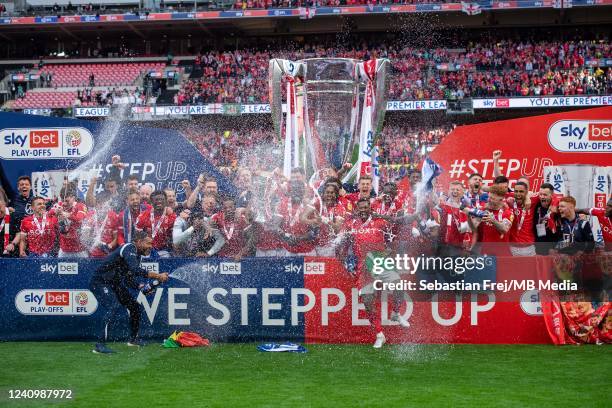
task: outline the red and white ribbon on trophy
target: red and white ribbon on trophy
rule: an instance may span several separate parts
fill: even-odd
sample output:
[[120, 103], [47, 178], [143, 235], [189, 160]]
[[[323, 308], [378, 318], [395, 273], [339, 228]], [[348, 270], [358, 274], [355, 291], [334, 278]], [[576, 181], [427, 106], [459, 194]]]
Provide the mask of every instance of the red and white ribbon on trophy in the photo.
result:
[[365, 81], [366, 85], [364, 99], [364, 105], [362, 113], [359, 143], [359, 157], [358, 161], [359, 175], [370, 175], [372, 178], [372, 183], [374, 191], [378, 192], [379, 174], [377, 159], [377, 148], [374, 143], [375, 129], [373, 129], [376, 110], [376, 97], [376, 73], [379, 60], [377, 58], [358, 64], [360, 77]]
[[287, 91], [286, 118], [285, 131], [284, 159], [283, 174], [286, 178], [290, 178], [291, 168], [299, 166], [299, 140], [297, 120], [297, 99], [296, 94], [297, 68], [297, 64], [291, 61], [284, 61], [284, 68]]

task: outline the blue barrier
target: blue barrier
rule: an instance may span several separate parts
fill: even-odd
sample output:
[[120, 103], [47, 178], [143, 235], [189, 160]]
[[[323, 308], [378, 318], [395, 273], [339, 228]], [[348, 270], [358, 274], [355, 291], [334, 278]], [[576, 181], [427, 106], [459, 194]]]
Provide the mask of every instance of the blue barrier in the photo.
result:
[[[152, 270], [171, 273], [171, 279], [150, 296], [138, 295], [138, 300], [143, 306], [141, 334], [144, 339], [157, 339], [166, 337], [175, 330], [196, 331], [215, 341], [295, 340], [304, 341], [304, 316], [295, 312], [295, 306], [301, 306], [303, 300], [295, 289], [304, 287], [303, 258], [268, 259], [264, 258], [248, 258], [238, 263], [225, 259], [166, 259], [143, 261], [142, 267]], [[101, 261], [90, 259], [71, 260], [67, 259], [0, 259], [0, 341], [13, 340], [48, 340], [93, 339], [100, 332], [102, 311], [88, 288], [91, 276]], [[128, 331], [127, 312], [121, 309], [125, 316], [110, 331], [111, 337], [126, 339]]]

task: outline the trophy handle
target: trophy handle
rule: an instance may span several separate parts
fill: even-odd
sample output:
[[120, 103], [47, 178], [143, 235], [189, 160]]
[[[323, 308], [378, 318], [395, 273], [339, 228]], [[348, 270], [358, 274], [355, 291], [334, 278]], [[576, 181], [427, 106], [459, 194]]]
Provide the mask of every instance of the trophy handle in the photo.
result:
[[284, 73], [283, 66], [284, 59], [272, 59], [269, 63], [269, 82], [268, 86], [269, 94], [269, 101], [274, 129], [279, 137], [282, 133], [282, 98], [281, 81]]
[[375, 105], [375, 113], [373, 121], [373, 130], [375, 135], [379, 135], [382, 130], [382, 126], [384, 121], [387, 105], [389, 82], [390, 60], [385, 58], [378, 60], [376, 71]]

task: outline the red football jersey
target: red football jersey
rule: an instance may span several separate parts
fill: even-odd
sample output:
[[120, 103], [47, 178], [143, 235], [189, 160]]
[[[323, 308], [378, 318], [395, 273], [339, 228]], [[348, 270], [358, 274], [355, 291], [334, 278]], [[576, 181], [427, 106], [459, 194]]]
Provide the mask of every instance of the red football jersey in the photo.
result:
[[597, 217], [599, 223], [602, 230], [603, 238], [607, 246], [612, 244], [612, 223], [610, 218], [606, 217], [605, 213], [605, 209], [599, 208], [591, 208], [589, 211], [590, 215]]
[[[481, 250], [482, 255], [511, 256], [508, 244], [509, 240], [509, 232], [505, 234], [501, 234], [493, 225], [486, 222], [481, 222], [478, 227], [478, 242], [482, 243]], [[513, 224], [513, 214], [511, 210], [503, 207], [502, 209], [492, 212], [495, 219], [499, 222], [503, 222], [510, 226]]]
[[[105, 215], [98, 214], [96, 210], [92, 210], [88, 215], [87, 221], [94, 232], [96, 241], [99, 239], [100, 243], [109, 244], [113, 241], [116, 232], [118, 234], [119, 224], [119, 215], [110, 209]], [[99, 243], [94, 242], [94, 247], [90, 252], [91, 257], [103, 257], [108, 255], [96, 245]]]
[[331, 206], [327, 206], [323, 204], [322, 209], [320, 201], [316, 201], [313, 206], [313, 207], [319, 214], [323, 222], [320, 228], [318, 239], [318, 245], [320, 246], [327, 245], [331, 239], [336, 235], [332, 225], [338, 222], [344, 222], [350, 215], [343, 204], [339, 202]]
[[[309, 231], [309, 226], [299, 221], [302, 214], [306, 209], [305, 204], [293, 205], [289, 199], [285, 198], [281, 202], [278, 208], [279, 215], [283, 218], [283, 222], [281, 226], [282, 231], [290, 234], [294, 236], [305, 236]], [[312, 240], [312, 242], [308, 241], [301, 242], [295, 245], [290, 245], [286, 243], [283, 243], [284, 248], [291, 253], [306, 253], [311, 251], [315, 248], [316, 240]]]
[[391, 204], [385, 203], [382, 198], [375, 199], [371, 206], [373, 212], [382, 215], [395, 216], [398, 211], [402, 210], [404, 205], [404, 201], [398, 197], [396, 197]]
[[357, 256], [361, 262], [370, 251], [383, 251], [386, 247], [386, 239], [389, 229], [389, 223], [382, 219], [369, 217], [365, 222], [356, 217], [347, 221], [344, 226], [343, 231], [351, 234], [353, 241], [353, 248], [355, 256]]
[[509, 233], [509, 242], [513, 243], [513, 245], [530, 245], [535, 243], [535, 238], [533, 225], [534, 215], [532, 206], [528, 210], [521, 206], [515, 201], [514, 201], [513, 205], [509, 207], [512, 212], [514, 217], [512, 226]]
[[172, 248], [172, 229], [177, 215], [174, 213], [167, 215], [165, 209], [161, 215], [155, 215], [153, 210], [151, 209], [142, 212], [138, 217], [135, 226], [137, 229], [147, 231], [153, 240], [152, 245], [155, 250], [168, 250]]
[[238, 255], [245, 245], [246, 241], [244, 231], [247, 226], [246, 221], [241, 217], [230, 221], [226, 220], [223, 212], [218, 212], [212, 216], [211, 220], [218, 228], [225, 238], [226, 242], [219, 252], [219, 257], [232, 257]]
[[466, 233], [461, 231], [461, 224], [467, 221], [467, 216], [458, 207], [454, 207], [447, 204], [440, 204], [441, 210], [442, 208], [440, 231], [441, 242], [446, 245], [450, 245], [463, 248], [466, 237]]
[[[357, 201], [361, 198], [361, 193], [359, 192], [355, 192], [353, 193], [347, 194], [343, 197], [352, 205], [352, 208], [356, 208]], [[374, 202], [374, 198], [370, 197], [364, 197], [370, 199], [370, 203]]]
[[57, 220], [53, 215], [46, 213], [40, 218], [38, 218], [34, 215], [27, 216], [22, 220], [21, 227], [21, 232], [26, 234], [28, 251], [33, 254], [40, 255], [48, 254], [53, 250], [57, 236], [58, 227]]
[[[70, 215], [68, 217], [69, 224], [66, 232], [59, 232], [59, 246], [62, 251], [67, 252], [80, 252], [87, 249], [81, 240], [80, 232], [84, 221], [87, 215], [87, 208], [83, 203], [77, 202], [69, 211]], [[55, 216], [58, 212], [64, 210], [60, 205], [58, 208], [50, 210], [49, 213]]]

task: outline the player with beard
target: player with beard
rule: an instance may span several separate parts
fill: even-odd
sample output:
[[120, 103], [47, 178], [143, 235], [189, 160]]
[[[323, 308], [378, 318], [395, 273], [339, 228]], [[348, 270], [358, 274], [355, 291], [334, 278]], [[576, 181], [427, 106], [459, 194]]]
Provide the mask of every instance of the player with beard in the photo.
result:
[[396, 183], [388, 182], [383, 187], [381, 196], [375, 199], [372, 205], [372, 211], [378, 215], [394, 216], [403, 209], [404, 203], [398, 195], [398, 189]]
[[514, 185], [514, 198], [509, 198], [506, 200], [509, 207], [514, 214], [514, 218], [509, 237], [510, 249], [513, 256], [535, 256], [535, 237], [533, 231], [533, 221], [534, 217], [533, 210], [528, 194], [528, 187], [526, 183], [519, 181]]
[[20, 257], [25, 257], [29, 255], [31, 257], [52, 257], [58, 231], [58, 223], [57, 218], [46, 211], [45, 202], [44, 198], [40, 197], [35, 197], [32, 201], [32, 206], [33, 214], [24, 218], [21, 223], [21, 238], [19, 244], [19, 251]]
[[308, 205], [300, 218], [301, 222], [312, 227], [319, 228], [318, 241], [316, 250], [317, 256], [328, 257], [333, 257], [335, 254], [335, 248], [332, 243], [334, 238], [339, 231], [349, 214], [344, 206], [339, 201], [339, 192], [336, 184], [329, 184], [325, 186], [321, 203], [318, 199], [313, 205]]
[[141, 257], [149, 255], [152, 245], [152, 240], [145, 231], [135, 231], [133, 238], [133, 242], [122, 245], [110, 254], [92, 277], [90, 284], [90, 290], [98, 301], [100, 308], [104, 311], [103, 320], [103, 329], [99, 334], [99, 339], [94, 348], [93, 353], [109, 354], [114, 352], [105, 345], [108, 335], [108, 328], [112, 325], [118, 314], [117, 302], [129, 311], [130, 329], [130, 335], [127, 346], [144, 346], [143, 342], [137, 339], [139, 330], [141, 314], [141, 306], [131, 294], [129, 289], [135, 289], [139, 287], [137, 279], [156, 279], [163, 283], [169, 278], [167, 273], [148, 272], [140, 266]]
[[339, 238], [338, 253], [339, 259], [346, 259], [348, 253], [351, 249], [357, 261], [356, 270], [357, 286], [359, 290], [359, 295], [362, 299], [368, 313], [370, 322], [374, 327], [376, 334], [376, 340], [373, 348], [380, 348], [386, 342], [386, 338], [382, 330], [381, 317], [379, 305], [380, 301], [380, 293], [374, 289], [374, 278], [386, 282], [398, 281], [401, 277], [395, 272], [387, 271], [375, 277], [368, 270], [366, 263], [368, 257], [377, 256], [374, 254], [388, 254], [387, 247], [387, 241], [389, 226], [387, 222], [381, 218], [373, 218], [371, 206], [369, 198], [362, 198], [357, 203], [354, 216], [345, 221]]
[[545, 183], [540, 186], [539, 194], [531, 199], [531, 205], [533, 208], [533, 231], [535, 236], [536, 248], [537, 255], [547, 255], [559, 239], [559, 234], [556, 227], [557, 200], [554, 197], [554, 188], [552, 184]]
[[612, 251], [612, 197], [607, 202], [605, 209], [600, 208], [578, 209], [576, 211], [577, 214], [584, 214], [593, 216], [597, 218], [599, 222], [602, 232], [605, 245], [605, 250], [608, 252]]
[[128, 194], [134, 192], [138, 192], [139, 184], [138, 176], [134, 175], [130, 175], [127, 179], [126, 184], [126, 191]]
[[475, 241], [477, 244], [477, 250], [481, 255], [510, 256], [511, 254], [508, 244], [509, 238], [509, 232], [513, 222], [513, 214], [511, 210], [506, 208], [504, 200], [507, 191], [499, 186], [492, 186], [489, 191], [489, 200], [486, 205], [482, 218], [478, 218], [470, 215], [471, 208], [467, 207], [463, 210], [468, 217], [468, 224], [475, 235]]
[[[185, 207], [190, 209], [197, 208], [201, 205], [201, 202], [205, 194], [209, 194], [218, 195], [218, 184], [215, 178], [206, 178], [204, 174], [200, 174], [198, 178], [196, 187], [191, 193], [189, 197], [185, 203]], [[215, 212], [217, 212], [219, 208], [215, 208]]]
[[488, 194], [484, 193], [482, 189], [483, 185], [483, 179], [481, 174], [474, 173], [469, 176], [468, 181], [468, 191], [465, 192], [464, 196], [466, 205], [472, 208], [482, 209], [485, 207], [488, 200]]
[[127, 197], [127, 207], [118, 213], [119, 222], [117, 227], [118, 229], [118, 244], [121, 245], [125, 243], [132, 242], [132, 238], [135, 228], [136, 221], [141, 214], [151, 208], [148, 204], [142, 203], [138, 192], [130, 192]]
[[245, 211], [237, 211], [234, 199], [230, 197], [225, 197], [222, 202], [222, 210], [214, 215], [211, 220], [211, 227], [219, 230], [223, 235], [225, 239], [225, 243], [219, 252], [220, 257], [232, 258], [236, 261], [240, 261], [244, 257], [254, 255], [255, 251], [254, 233], [252, 225]]
[[467, 224], [467, 216], [460, 209], [464, 193], [464, 188], [460, 181], [452, 181], [449, 187], [449, 196], [439, 204], [441, 211], [441, 228], [440, 232], [441, 242], [439, 256], [461, 256], [465, 254], [465, 249], [470, 246], [471, 237], [468, 237], [469, 227]]
[[318, 233], [318, 229], [302, 221], [303, 216], [307, 208], [305, 204], [305, 191], [304, 184], [299, 180], [290, 181], [289, 190], [289, 198], [284, 197], [278, 207], [276, 217], [280, 219], [281, 232], [277, 237], [283, 242], [283, 246], [288, 256], [315, 256], [316, 237]]
[[135, 227], [139, 230], [145, 230], [152, 237], [152, 245], [159, 257], [169, 257], [172, 246], [172, 232], [176, 216], [172, 209], [167, 206], [167, 200], [165, 192], [161, 191], [154, 191], [151, 197], [153, 208], [145, 211], [138, 216]]
[[82, 203], [77, 201], [77, 190], [75, 184], [69, 183], [60, 190], [60, 196], [64, 199], [49, 213], [57, 217], [59, 228], [59, 251], [58, 258], [70, 257], [83, 258], [88, 256], [87, 249], [81, 239], [81, 229], [83, 222], [87, 216], [87, 207]]

